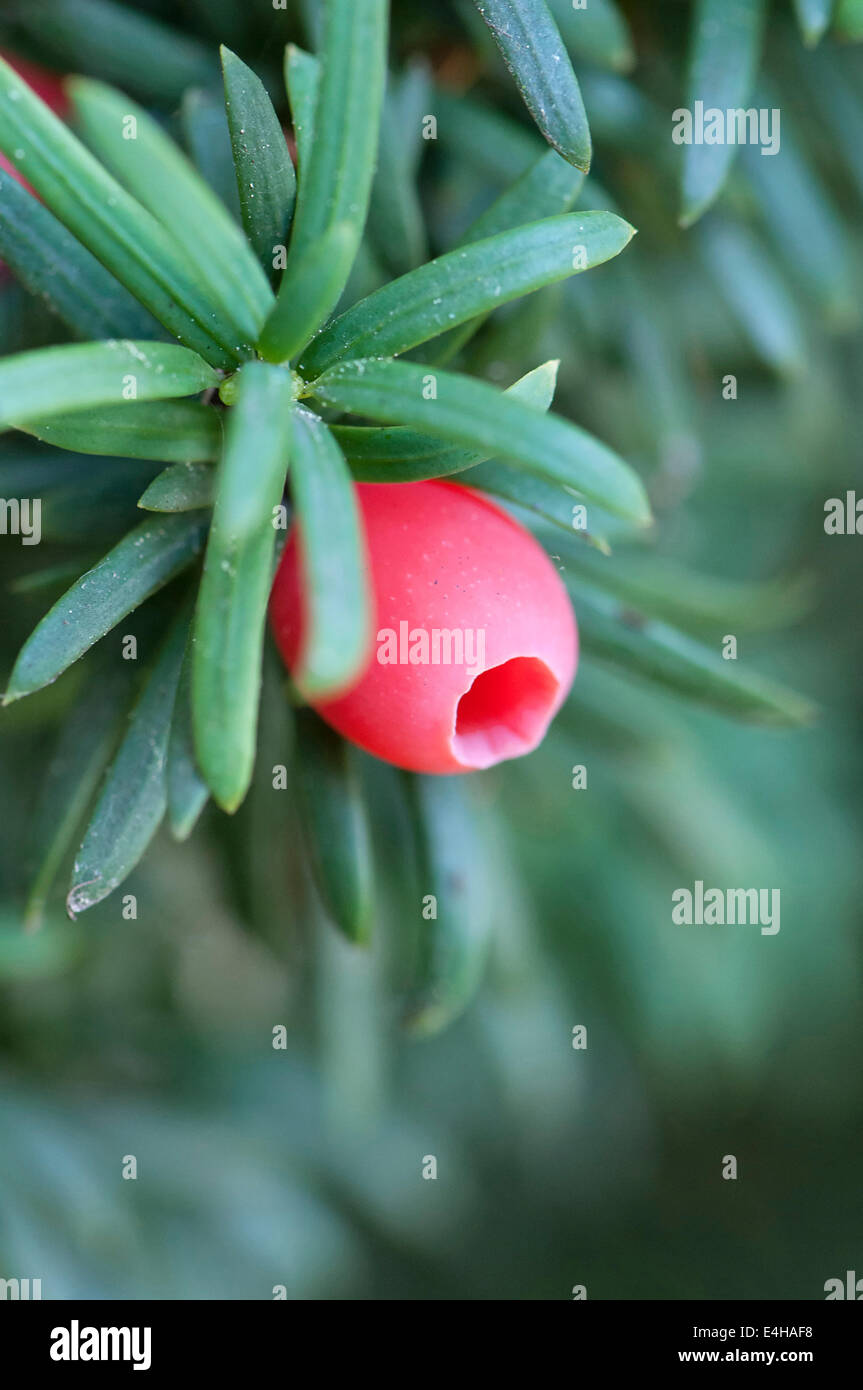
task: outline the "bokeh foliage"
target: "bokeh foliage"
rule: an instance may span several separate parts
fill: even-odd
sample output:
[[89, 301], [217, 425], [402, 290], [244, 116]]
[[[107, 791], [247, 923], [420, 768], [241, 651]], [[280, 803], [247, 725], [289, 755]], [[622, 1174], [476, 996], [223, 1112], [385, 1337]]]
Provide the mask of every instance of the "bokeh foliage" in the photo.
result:
[[[639, 540], [608, 527], [608, 558], [549, 520], [543, 534], [573, 593], [586, 649], [573, 697], [534, 757], [471, 779], [469, 820], [439, 792], [423, 810], [450, 832], [472, 900], [452, 904], [474, 927], [476, 956], [453, 984], [454, 1009], [468, 998], [488, 951], [486, 982], [461, 1020], [434, 1038], [405, 1037], [435, 1025], [438, 1002], [415, 991], [429, 949], [418, 905], [436, 869], [416, 828], [417, 799], [397, 773], [364, 759], [356, 770], [371, 807], [376, 891], [370, 947], [360, 952], [331, 933], [311, 878], [304, 835], [316, 808], [272, 788], [270, 767], [292, 763], [295, 725], [272, 653], [265, 663], [257, 777], [232, 820], [208, 809], [193, 839], [178, 847], [165, 832], [122, 891], [137, 895], [139, 920], [123, 921], [117, 897], [70, 925], [53, 898], [41, 933], [21, 936], [22, 912], [59, 758], [76, 759], [82, 796], [91, 798], [132, 692], [96, 650], [48, 689], [10, 707], [2, 722], [0, 1274], [43, 1275], [47, 1294], [266, 1297], [277, 1282], [299, 1297], [563, 1297], [579, 1282], [595, 1297], [812, 1297], [861, 1258], [855, 1190], [860, 1157], [859, 660], [857, 538], [824, 535], [824, 501], [856, 485], [860, 342], [863, 67], [860, 14], [845, 0], [823, 38], [812, 6], [766, 6], [751, 100], [782, 109], [781, 153], [742, 152], [696, 225], [682, 230], [687, 186], [669, 115], [691, 97], [697, 5], [633, 3], [597, 5], [587, 34], [553, 5], [572, 53], [592, 135], [593, 163], [575, 207], [616, 209], [640, 234], [617, 261], [500, 310], [442, 356], [504, 387], [548, 359], [561, 359], [555, 409], [608, 443], [646, 477], [658, 524]], [[543, 153], [543, 142], [474, 6], [397, 3], [393, 6], [392, 73], [369, 230], [349, 292], [356, 298], [458, 240]], [[126, 88], [182, 139], [229, 202], [230, 140], [218, 114], [218, 42], [226, 42], [262, 76], [287, 123], [280, 66], [285, 41], [315, 49], [320, 6], [235, 3], [110, 5], [104, 0], [52, 0], [6, 8], [0, 38], [26, 56]], [[142, 516], [135, 503], [163, 465], [107, 458], [62, 454], [13, 434], [3, 437], [0, 494], [45, 496], [45, 546], [30, 551], [3, 537], [4, 669], [46, 606]], [[805, 730], [751, 728], [681, 700], [665, 687], [710, 681], [677, 632], [718, 654], [725, 633], [738, 635], [740, 668], [806, 693], [821, 713]], [[672, 928], [670, 893], [694, 881], [782, 888], [782, 932]], [[3, 354], [63, 339], [37, 300], [7, 281], [0, 297]], [[127, 622], [148, 665], [186, 595], [180, 579]], [[407, 146], [397, 136], [427, 111], [438, 114], [438, 141]], [[99, 715], [73, 712], [84, 680], [101, 690]], [[610, 626], [610, 602], [651, 620]], [[738, 1155], [741, 1180], [720, 1182], [721, 1156]], [[120, 1160], [136, 1153], [141, 1179], [121, 1184]], [[439, 1180], [420, 1180], [424, 1154], [438, 1156]], [[571, 1050], [571, 1028], [587, 1024], [588, 1051]], [[618, 592], [591, 581], [606, 558]], [[588, 790], [571, 789], [575, 764], [588, 767]], [[287, 1026], [287, 1050], [271, 1048], [275, 1025]], [[722, 399], [726, 375], [737, 377], [737, 399]]]

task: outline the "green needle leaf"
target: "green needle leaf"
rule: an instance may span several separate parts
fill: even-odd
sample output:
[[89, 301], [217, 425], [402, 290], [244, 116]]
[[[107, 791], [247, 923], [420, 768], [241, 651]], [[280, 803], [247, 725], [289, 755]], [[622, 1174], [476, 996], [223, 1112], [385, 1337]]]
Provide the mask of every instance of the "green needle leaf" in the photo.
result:
[[234, 812], [248, 789], [254, 765], [263, 640], [275, 542], [274, 511], [281, 501], [289, 456], [294, 394], [291, 374], [263, 363], [251, 363], [238, 374], [236, 403], [230, 413], [217, 483], [215, 505], [196, 611], [193, 672], [193, 716], [198, 764], [219, 805]]
[[329, 305], [340, 295], [355, 255], [356, 241], [352, 226], [347, 223], [336, 223], [325, 231], [320, 240], [297, 257], [291, 298], [280, 296], [258, 343], [258, 350], [265, 359], [277, 362], [290, 360], [307, 344], [321, 323], [323, 304]]
[[422, 64], [413, 64], [400, 78], [391, 78], [385, 98], [377, 169], [372, 187], [369, 211], [369, 233], [375, 248], [390, 272], [395, 275], [405, 274], [428, 259], [424, 217], [417, 184], [417, 170], [423, 144], [422, 135], [423, 115], [428, 112], [431, 95], [428, 72]]
[[[691, 39], [688, 90], [688, 110], [693, 120], [697, 102], [702, 103], [705, 115], [711, 109], [718, 109], [722, 114], [724, 128], [726, 111], [746, 108], [759, 66], [766, 13], [766, 0], [696, 0]], [[691, 226], [715, 200], [722, 188], [737, 150], [737, 143], [698, 143], [694, 141], [684, 146], [682, 181], [681, 226]]]
[[190, 640], [187, 645], [173, 709], [168, 747], [167, 784], [168, 819], [173, 836], [180, 841], [187, 839], [192, 832], [208, 800], [209, 792], [195, 762], [192, 705], [192, 680], [193, 646]]
[[206, 281], [208, 295], [230, 321], [239, 325], [252, 342], [272, 305], [272, 295], [266, 278], [241, 231], [227, 209], [183, 153], [146, 111], [123, 94], [90, 79], [73, 78], [66, 83], [84, 140], [120, 182], [166, 229], [190, 264], [190, 270]]
[[110, 768], [78, 853], [67, 900], [67, 911], [72, 918], [103, 900], [122, 882], [140, 861], [164, 816], [166, 807], [166, 760], [172, 713], [189, 629], [188, 604], [170, 630], [144, 688], [133, 709], [127, 733]]
[[38, 592], [43, 589], [60, 589], [79, 574], [82, 560], [80, 558], [30, 572], [9, 584], [8, 589], [11, 594], [27, 595]]
[[270, 280], [277, 278], [274, 263], [277, 247], [287, 245], [296, 192], [296, 178], [284, 133], [266, 90], [257, 75], [227, 48], [221, 49], [227, 111], [243, 225], [254, 252]]
[[[584, 184], [584, 174], [569, 164], [554, 150], [545, 150], [542, 155], [473, 222], [457, 244], [463, 246], [520, 227], [526, 223], [561, 215], [571, 208]], [[488, 316], [480, 315], [439, 338], [431, 359], [444, 365], [470, 340]]]
[[240, 208], [236, 183], [236, 174], [228, 124], [223, 97], [217, 97], [210, 90], [190, 89], [183, 97], [180, 119], [184, 143], [197, 170], [236, 219], [240, 220]]
[[71, 577], [76, 578], [104, 554], [105, 546], [136, 521], [135, 504], [139, 495], [152, 479], [155, 466], [151, 461], [92, 457], [82, 469], [81, 457], [54, 449], [36, 451], [25, 447], [10, 457], [5, 448], [0, 466], [0, 497], [22, 496], [41, 500], [41, 539], [87, 548], [73, 565]]
[[613, 213], [589, 212], [547, 218], [477, 241], [442, 256], [379, 289], [328, 325], [303, 355], [299, 368], [306, 376], [322, 372], [339, 359], [397, 355], [498, 306], [603, 263], [620, 253], [634, 235], [634, 228]]
[[835, 62], [828, 46], [808, 54], [803, 61], [799, 60], [792, 78], [798, 86], [802, 81], [805, 101], [823, 128], [823, 136], [835, 150], [843, 166], [843, 177], [851, 183], [858, 199], [863, 198], [863, 106], [860, 102], [856, 83], [848, 70], [844, 70]]
[[[498, 459], [486, 461], [486, 453], [457, 447], [445, 447], [438, 438], [400, 426], [386, 428], [335, 425], [330, 427], [346, 456], [355, 480], [365, 482], [410, 482], [461, 474], [457, 482], [486, 492], [532, 512], [573, 534], [576, 503], [581, 502], [578, 494], [567, 487], [547, 481]], [[547, 412], [553, 399], [559, 363], [554, 359], [529, 372], [504, 393], [538, 409]], [[580, 530], [580, 537], [606, 551], [605, 533], [609, 519], [592, 508], [590, 532]]]
[[47, 60], [61, 71], [90, 72], [141, 95], [142, 99], [171, 106], [178, 102], [187, 86], [206, 85], [215, 78], [215, 63], [204, 43], [128, 6], [106, 0], [29, 0], [15, 7], [15, 19], [26, 34], [32, 37]]
[[194, 352], [178, 345], [112, 339], [108, 342], [37, 349], [0, 360], [0, 429], [16, 426], [18, 422], [71, 409], [120, 403], [133, 392], [136, 400], [157, 399], [192, 395], [218, 384], [218, 375]]
[[631, 611], [665, 622], [695, 636], [714, 637], [729, 631], [752, 632], [799, 620], [812, 606], [811, 584], [805, 574], [794, 579], [783, 578], [774, 582], [748, 582], [732, 581], [694, 571], [644, 549], [616, 550], [612, 561], [589, 548], [580, 545], [568, 547], [565, 552], [566, 569], [572, 572], [574, 589], [582, 579], [587, 585], [622, 601]]
[[742, 223], [723, 220], [716, 214], [698, 228], [697, 245], [707, 269], [719, 288], [728, 307], [743, 329], [762, 360], [779, 372], [794, 376], [802, 372], [807, 357], [807, 332], [797, 301], [791, 294], [775, 265], [753, 232]]
[[317, 58], [292, 43], [286, 46], [284, 66], [286, 87], [290, 105], [295, 139], [297, 147], [298, 166], [302, 177], [311, 151], [314, 132], [315, 116], [321, 73], [320, 63]]
[[[335, 425], [330, 427], [349, 464], [353, 478], [363, 482], [414, 482], [458, 473], [481, 463], [489, 456], [481, 451], [443, 446], [439, 438], [400, 426], [385, 428]], [[552, 360], [531, 371], [507, 389], [505, 394], [543, 411], [550, 408], [556, 384], [558, 362]]]
[[798, 21], [805, 43], [810, 47], [816, 46], [829, 27], [836, 4], [836, 0], [793, 0]]
[[171, 400], [152, 402], [132, 402], [20, 421], [17, 428], [61, 449], [93, 455], [182, 463], [217, 459], [220, 450], [221, 436], [221, 417], [217, 410], [198, 401], [186, 400]]
[[545, 415], [483, 382], [408, 362], [367, 360], [340, 364], [319, 378], [309, 389], [326, 404], [391, 423], [405, 423], [456, 443], [482, 451], [486, 457], [501, 455], [546, 480], [577, 489], [587, 501], [593, 501], [613, 514], [645, 525], [650, 519], [650, 509], [642, 484], [634, 472], [609, 449], [587, 433], [558, 417]]
[[217, 366], [231, 366], [250, 353], [239, 326], [225, 320], [209, 299], [206, 281], [164, 228], [102, 166], [5, 61], [0, 58], [0, 147], [20, 170], [54, 214], [131, 293], [176, 337]]
[[216, 470], [206, 462], [182, 462], [174, 464], [159, 474], [149, 485], [138, 501], [138, 506], [143, 509], [158, 512], [182, 512], [212, 507], [215, 495]]
[[82, 576], [46, 614], [24, 645], [15, 663], [3, 703], [8, 704], [51, 683], [121, 620], [188, 566], [202, 549], [208, 518], [197, 513], [148, 521], [127, 534], [97, 565]]
[[[279, 293], [274, 323], [288, 325], [290, 309], [306, 272], [308, 252], [338, 223], [350, 226], [350, 253], [339, 262], [339, 274], [330, 281], [327, 296], [318, 300], [316, 327], [325, 320], [335, 306], [345, 284], [364, 229], [378, 145], [380, 115], [386, 78], [387, 0], [331, 0], [327, 6], [321, 77], [314, 121], [314, 135], [309, 155], [301, 169], [294, 227], [287, 264]], [[284, 361], [290, 354], [279, 347], [278, 332], [268, 324], [264, 334], [269, 358]]]
[[[478, 468], [486, 456], [477, 451], [443, 445], [439, 438], [403, 427], [334, 426], [328, 427], [345, 456], [355, 482], [414, 482], [471, 470], [471, 477], [463, 480], [468, 485], [480, 487], [534, 509], [572, 530], [573, 494], [532, 477], [512, 467], [498, 463]], [[216, 471], [205, 462], [176, 463], [159, 474], [148, 487], [137, 505], [148, 510], [169, 512], [193, 510], [212, 506]], [[551, 407], [559, 362], [551, 360], [521, 377], [506, 393], [543, 411]]]
[[459, 242], [461, 246], [474, 243], [503, 232], [519, 228], [525, 224], [565, 213], [574, 203], [584, 184], [584, 174], [569, 164], [554, 150], [545, 150], [471, 225]]
[[295, 420], [292, 490], [300, 536], [306, 607], [307, 634], [296, 679], [297, 686], [308, 696], [330, 695], [348, 686], [360, 671], [368, 655], [370, 632], [370, 600], [362, 534], [354, 489], [344, 456], [328, 428], [315, 416], [301, 408]]
[[378, 143], [380, 115], [384, 92], [388, 5], [385, 0], [328, 0], [319, 85], [315, 110], [313, 141], [308, 165], [298, 195], [297, 218], [292, 249], [302, 250], [319, 237], [334, 221], [352, 221], [356, 226], [358, 243], [367, 208]]
[[45, 207], [5, 171], [0, 171], [0, 256], [29, 292], [37, 296], [81, 338], [140, 337], [159, 337], [163, 335], [162, 327], [66, 229]]
[[587, 592], [576, 580], [566, 577], [576, 608], [580, 638], [584, 652], [728, 715], [755, 722], [790, 727], [811, 723], [818, 713], [810, 701], [795, 692], [746, 671], [737, 664], [723, 659], [718, 645], [712, 649], [660, 622], [645, 619], [600, 594]]
[[567, 161], [587, 173], [591, 161], [591, 142], [587, 118], [578, 83], [560, 33], [545, 0], [473, 0], [489, 28], [535, 122], [545, 138]]
[[369, 824], [353, 754], [348, 745], [308, 708], [297, 711], [294, 762], [299, 817], [315, 881], [329, 916], [351, 943], [364, 944], [369, 938], [373, 875]]
[[320, 0], [298, 0], [298, 7], [302, 23], [302, 29], [307, 39], [317, 51], [321, 48], [323, 42], [325, 5], [321, 4]]
[[40, 862], [28, 896], [24, 914], [25, 929], [33, 931], [42, 925], [49, 894], [66, 854], [70, 852], [77, 832], [96, 789], [117, 737], [121, 716], [129, 691], [129, 672], [119, 670], [120, 663], [111, 670], [101, 669], [97, 680], [90, 682], [65, 723], [40, 793], [37, 835]]
[[478, 817], [467, 778], [411, 775], [406, 779], [417, 852], [419, 892], [424, 903], [433, 897], [436, 916], [423, 921], [414, 985], [406, 1012], [406, 1027], [417, 1036], [429, 1036], [440, 1031], [462, 1013], [474, 996], [483, 976], [493, 925], [493, 888], [486, 850], [478, 830]]
[[[605, 553], [609, 551], [608, 538], [610, 518], [597, 506], [590, 508], [590, 531], [575, 526], [576, 516], [583, 506], [583, 502], [576, 492], [564, 486], [556, 485], [523, 470], [500, 459], [494, 459], [474, 467], [457, 480], [466, 486], [478, 489], [535, 514], [559, 527]], [[614, 522], [615, 535], [621, 530], [627, 531], [626, 523]]]
[[[784, 111], [781, 152], [775, 157], [762, 157], [759, 151], [750, 146], [743, 151], [742, 162], [773, 240], [782, 254], [791, 275], [806, 283], [833, 326], [853, 325], [857, 322], [858, 308], [852, 249], [844, 225], [821, 182], [798, 142], [793, 128]], [[769, 88], [760, 87], [755, 98], [758, 104], [779, 109], [779, 96]]]
[[440, 143], [452, 154], [469, 161], [484, 179], [507, 185], [530, 168], [543, 152], [543, 145], [533, 132], [492, 105], [487, 105], [472, 98], [454, 94], [442, 86], [434, 92], [432, 109], [438, 114]]

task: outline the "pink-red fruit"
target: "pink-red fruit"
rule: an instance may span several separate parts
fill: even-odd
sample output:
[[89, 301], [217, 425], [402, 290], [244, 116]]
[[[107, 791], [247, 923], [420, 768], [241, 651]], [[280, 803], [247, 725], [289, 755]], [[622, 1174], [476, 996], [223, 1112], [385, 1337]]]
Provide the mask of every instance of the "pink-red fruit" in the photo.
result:
[[[408, 770], [430, 773], [455, 773], [479, 769], [530, 752], [540, 743], [569, 690], [576, 670], [578, 645], [575, 618], [561, 579], [542, 548], [522, 526], [484, 496], [458, 485], [433, 481], [413, 484], [360, 484], [357, 494], [365, 530], [373, 600], [373, 642], [363, 674], [347, 692], [312, 702], [320, 715], [343, 736], [379, 758]], [[277, 643], [290, 670], [300, 667], [305, 622], [301, 552], [295, 531], [291, 534], [272, 590], [271, 619]]]

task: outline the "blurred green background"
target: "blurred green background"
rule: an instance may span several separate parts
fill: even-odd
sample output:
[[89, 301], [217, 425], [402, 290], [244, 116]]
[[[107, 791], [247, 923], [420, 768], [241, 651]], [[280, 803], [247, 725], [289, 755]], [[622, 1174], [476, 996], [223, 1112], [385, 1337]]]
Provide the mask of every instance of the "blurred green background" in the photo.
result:
[[[606, 564], [653, 575], [667, 607], [718, 653], [726, 633], [738, 636], [738, 666], [785, 681], [821, 706], [814, 726], [789, 733], [734, 723], [617, 664], [584, 657], [572, 697], [536, 755], [474, 778], [476, 853], [494, 933], [487, 973], [464, 1015], [435, 1037], [411, 1039], [399, 1023], [422, 906], [410, 870], [399, 776], [367, 759], [361, 771], [374, 813], [377, 896], [372, 949], [350, 948], [327, 924], [308, 877], [291, 793], [272, 789], [272, 767], [290, 762], [291, 720], [278, 664], [268, 664], [256, 784], [235, 819], [210, 811], [186, 846], [163, 833], [121, 892], [71, 924], [58, 893], [41, 933], [22, 934], [22, 907], [37, 854], [40, 789], [84, 675], [100, 671], [98, 648], [54, 686], [6, 710], [0, 723], [0, 1278], [42, 1278], [43, 1298], [254, 1298], [393, 1299], [568, 1298], [579, 1283], [591, 1299], [823, 1298], [825, 1280], [862, 1267], [861, 908], [860, 537], [824, 534], [824, 502], [860, 484], [863, 83], [863, 10], [842, 0], [833, 34], [805, 48], [790, 4], [771, 6], [760, 81], [765, 103], [782, 109], [782, 150], [771, 160], [743, 151], [716, 206], [690, 231], [678, 228], [679, 150], [670, 142], [671, 111], [684, 103], [691, 5], [628, 3], [575, 59], [591, 121], [596, 161], [578, 206], [616, 207], [640, 232], [618, 261], [497, 313], [462, 354], [460, 365], [504, 385], [551, 356], [562, 359], [556, 409], [606, 439], [647, 477], [658, 523], [647, 539], [620, 538]], [[227, 41], [278, 91], [281, 48], [288, 39], [314, 46], [319, 6], [224, 0], [109, 5], [100, 0], [4, 6], [0, 44], [61, 71], [86, 70], [144, 97], [176, 134], [183, 90], [198, 87], [219, 149], [215, 45]], [[393, 71], [422, 60], [441, 135], [423, 151], [415, 188], [432, 251], [444, 250], [543, 147], [470, 5], [395, 2]], [[136, 498], [161, 465], [82, 459], [7, 434], [0, 443], [0, 493], [44, 496], [43, 545], [2, 537], [2, 669], [67, 582], [134, 522]], [[694, 883], [780, 888], [782, 928], [673, 926], [670, 893]], [[64, 330], [8, 279], [0, 289], [1, 351], [64, 339]], [[539, 527], [579, 602], [578, 537]], [[141, 19], [174, 56], [174, 68], [140, 62]], [[389, 271], [372, 222], [365, 265], [369, 285]], [[146, 608], [127, 624], [145, 656], [155, 621]], [[738, 1181], [722, 1180], [723, 1156], [737, 1156]], [[124, 1156], [137, 1157], [137, 1181], [122, 1180]], [[122, 894], [136, 895], [137, 919], [123, 918]], [[587, 767], [587, 788], [572, 789], [573, 766]], [[587, 1027], [587, 1049], [572, 1048], [575, 1026]], [[726, 375], [737, 377], [737, 399], [722, 398]]]

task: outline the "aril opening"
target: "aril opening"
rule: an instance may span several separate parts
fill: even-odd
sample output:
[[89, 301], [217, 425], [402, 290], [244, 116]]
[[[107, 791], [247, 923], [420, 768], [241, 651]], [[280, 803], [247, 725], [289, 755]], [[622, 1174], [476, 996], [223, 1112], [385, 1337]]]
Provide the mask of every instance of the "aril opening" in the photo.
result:
[[454, 755], [466, 766], [479, 769], [532, 751], [542, 739], [550, 720], [559, 688], [559, 682], [542, 659], [520, 656], [481, 673], [459, 701], [452, 744]]

